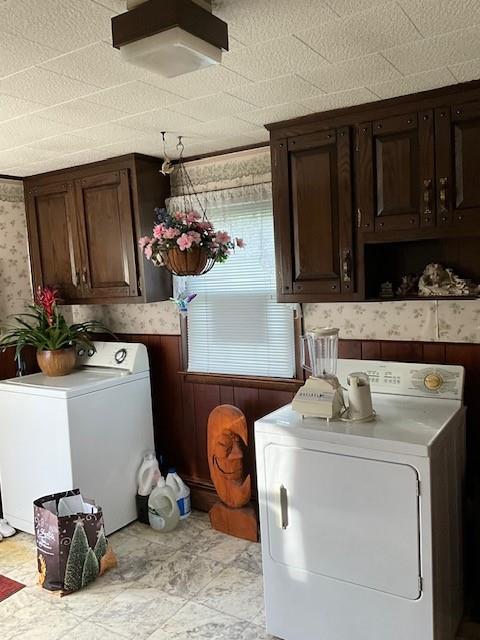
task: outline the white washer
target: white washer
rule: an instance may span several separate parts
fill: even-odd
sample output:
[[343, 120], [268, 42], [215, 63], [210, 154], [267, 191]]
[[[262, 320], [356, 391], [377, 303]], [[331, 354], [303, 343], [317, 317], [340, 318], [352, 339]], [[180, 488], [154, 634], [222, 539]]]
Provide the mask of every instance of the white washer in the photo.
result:
[[464, 374], [463, 367], [349, 360], [338, 360], [338, 378], [345, 387], [347, 373], [364, 370], [370, 374], [376, 420], [369, 423], [349, 423], [300, 417], [289, 405], [255, 422], [255, 433], [267, 628], [268, 633], [286, 640], [454, 640], [462, 613], [462, 488], [465, 454], [465, 411], [462, 403]]
[[96, 352], [89, 354], [80, 349], [78, 361], [79, 368], [65, 377], [49, 378], [40, 373], [0, 382], [0, 483], [4, 516], [15, 528], [34, 534], [33, 500], [48, 494], [79, 488], [85, 497], [92, 498], [103, 508], [106, 533], [111, 533], [136, 519], [136, 474], [144, 452], [154, 446], [148, 354], [145, 345], [113, 342], [95, 342]]

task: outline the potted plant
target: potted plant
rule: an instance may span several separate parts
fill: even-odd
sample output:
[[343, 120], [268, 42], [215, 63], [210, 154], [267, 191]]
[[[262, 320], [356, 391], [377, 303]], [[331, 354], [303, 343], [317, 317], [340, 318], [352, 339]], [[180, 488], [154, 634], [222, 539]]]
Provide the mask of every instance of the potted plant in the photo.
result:
[[151, 261], [157, 266], [164, 266], [175, 275], [182, 276], [203, 274], [210, 270], [216, 262], [225, 262], [235, 247], [243, 248], [245, 244], [241, 238], [232, 239], [226, 231], [215, 231], [212, 224], [205, 217], [194, 211], [168, 213], [165, 209], [154, 209], [158, 221], [153, 230], [153, 237], [146, 236], [140, 239], [139, 243], [146, 258]]
[[31, 346], [36, 348], [37, 362], [44, 375], [54, 377], [67, 375], [74, 369], [76, 362], [76, 345], [80, 346], [86, 349], [95, 349], [90, 334], [94, 332], [103, 332], [112, 333], [100, 322], [95, 320], [69, 325], [58, 307], [59, 294], [55, 288], [47, 287], [43, 289], [39, 287], [33, 305], [29, 305], [29, 311], [14, 317], [15, 322], [10, 323], [5, 327], [0, 335], [0, 348], [15, 347], [15, 358], [19, 358], [24, 347]]

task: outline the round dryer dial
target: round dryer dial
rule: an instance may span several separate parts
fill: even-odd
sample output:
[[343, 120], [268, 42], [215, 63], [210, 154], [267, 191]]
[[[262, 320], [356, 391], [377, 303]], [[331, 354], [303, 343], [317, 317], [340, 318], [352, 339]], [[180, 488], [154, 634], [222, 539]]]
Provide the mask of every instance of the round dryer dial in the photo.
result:
[[444, 382], [442, 376], [436, 373], [429, 373], [424, 379], [424, 384], [427, 389], [433, 391], [440, 389]]

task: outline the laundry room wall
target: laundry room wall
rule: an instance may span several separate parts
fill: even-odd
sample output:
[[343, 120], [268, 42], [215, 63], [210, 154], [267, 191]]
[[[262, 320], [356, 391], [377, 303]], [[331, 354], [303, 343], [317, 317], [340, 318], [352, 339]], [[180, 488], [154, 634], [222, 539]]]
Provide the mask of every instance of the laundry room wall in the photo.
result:
[[10, 314], [22, 312], [32, 300], [32, 292], [29, 263], [23, 185], [22, 181], [0, 179], [0, 325], [5, 322]]

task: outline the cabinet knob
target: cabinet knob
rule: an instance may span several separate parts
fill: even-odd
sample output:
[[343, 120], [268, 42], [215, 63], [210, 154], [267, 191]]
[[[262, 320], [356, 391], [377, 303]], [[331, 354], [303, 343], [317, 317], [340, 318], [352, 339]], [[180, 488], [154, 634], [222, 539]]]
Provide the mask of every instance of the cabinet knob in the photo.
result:
[[370, 223], [365, 223], [364, 226], [366, 228], [368, 228], [370, 225]]
[[460, 221], [464, 218], [463, 217], [462, 215], [458, 215], [457, 219]]
[[445, 222], [449, 219], [445, 216], [443, 216], [442, 219], [443, 222]]
[[334, 284], [332, 284], [331, 287], [332, 290], [335, 290], [336, 289], [336, 285]]
[[381, 129], [382, 128], [382, 124], [378, 124], [377, 127], [377, 129]]
[[424, 115], [423, 118], [424, 121], [426, 121], [430, 118], [429, 117], [428, 115]]
[[440, 117], [444, 117], [446, 116], [446, 112], [441, 112], [440, 115]]
[[457, 115], [461, 115], [462, 114], [462, 110], [461, 109], [457, 109], [456, 112]]
[[425, 217], [425, 219], [424, 219], [426, 223], [430, 223], [431, 222], [431, 218], [429, 217]]
[[87, 270], [85, 267], [82, 271], [82, 281], [84, 285], [87, 285]]
[[407, 124], [411, 124], [413, 121], [410, 117], [407, 121]]
[[380, 222], [379, 225], [380, 227], [384, 227], [384, 222]]
[[413, 225], [414, 223], [415, 225], [416, 220], [415, 218], [411, 218], [409, 221], [409, 223]]

